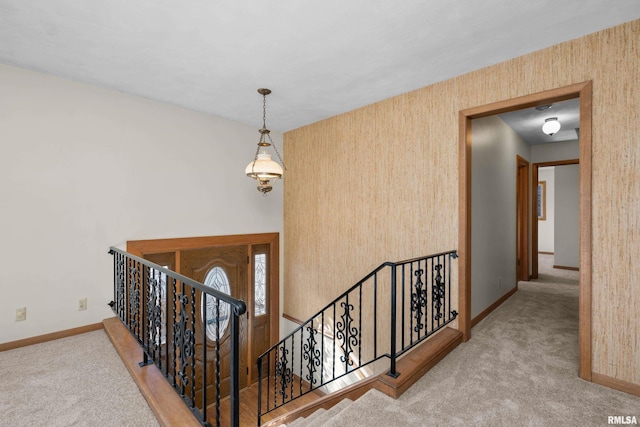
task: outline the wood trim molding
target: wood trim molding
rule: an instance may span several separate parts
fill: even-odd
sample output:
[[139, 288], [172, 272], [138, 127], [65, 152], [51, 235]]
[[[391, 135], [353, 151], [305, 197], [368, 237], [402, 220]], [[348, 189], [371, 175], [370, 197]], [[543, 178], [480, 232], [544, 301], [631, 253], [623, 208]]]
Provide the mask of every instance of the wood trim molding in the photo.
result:
[[[516, 282], [522, 280], [529, 280], [529, 259], [531, 258], [529, 250], [530, 210], [529, 201], [529, 188], [530, 162], [517, 154], [516, 156], [516, 166], [517, 170], [516, 181], [517, 190], [516, 191], [516, 236], [519, 236], [516, 250], [518, 255], [517, 256], [520, 260], [520, 267], [515, 270], [521, 274], [516, 278]], [[521, 168], [526, 168], [523, 174]], [[536, 205], [531, 205], [532, 208]]]
[[83, 326], [46, 334], [10, 342], [0, 343], [0, 352], [36, 344], [42, 343], [54, 340], [64, 338], [89, 332], [102, 329], [104, 324], [100, 323], [96, 323]]
[[268, 233], [237, 235], [209, 236], [178, 238], [161, 239], [139, 240], [127, 241], [127, 251], [137, 256], [143, 255], [147, 253], [151, 253], [170, 252], [189, 249], [216, 246], [229, 246], [234, 245], [272, 243], [274, 240], [279, 242], [279, 233]]
[[472, 163], [471, 154], [471, 117], [463, 111], [459, 111], [459, 128], [459, 195], [458, 199], [459, 209], [459, 218], [458, 253], [459, 257], [458, 268], [458, 305], [459, 309], [458, 328], [463, 334], [463, 343], [471, 339], [471, 221], [471, 167]]
[[283, 312], [282, 315], [283, 318], [295, 323], [299, 325], [302, 325], [304, 322], [298, 319]]
[[585, 82], [579, 93], [580, 99], [580, 173], [580, 273], [579, 306], [579, 374], [581, 378], [590, 381], [592, 377], [592, 81]]
[[640, 397], [640, 384], [637, 384], [614, 378], [601, 374], [592, 371], [592, 376], [591, 380], [595, 383], [604, 386]]
[[557, 265], [553, 265], [553, 268], [557, 269], [570, 270], [574, 271], [578, 271], [580, 270], [579, 267], [563, 266]]
[[538, 165], [534, 163], [531, 166], [531, 172], [532, 180], [531, 184], [532, 190], [530, 203], [532, 208], [530, 213], [531, 217], [531, 261], [531, 279], [537, 279], [539, 267], [538, 258], [537, 254], [539, 254], [538, 247], [538, 228], [537, 205], [537, 188], [539, 180]]
[[479, 314], [471, 320], [471, 326], [473, 327], [486, 317], [503, 303], [514, 294], [515, 294], [518, 289], [517, 285], [501, 297]]
[[538, 255], [539, 254], [554, 255], [554, 252], [538, 251]]
[[[587, 81], [571, 85], [467, 109], [459, 111], [459, 147], [458, 151], [459, 179], [459, 208], [458, 212], [459, 260], [458, 290], [460, 314], [458, 324], [465, 342], [471, 335], [470, 313], [471, 309], [471, 234], [471, 119], [484, 117], [580, 97], [580, 121], [581, 125], [580, 140], [580, 280], [579, 315], [579, 372], [580, 378], [590, 381], [592, 366], [592, 273], [591, 269], [592, 257], [592, 220], [591, 216], [592, 190], [592, 81]], [[533, 253], [537, 253], [537, 245], [534, 249]]]

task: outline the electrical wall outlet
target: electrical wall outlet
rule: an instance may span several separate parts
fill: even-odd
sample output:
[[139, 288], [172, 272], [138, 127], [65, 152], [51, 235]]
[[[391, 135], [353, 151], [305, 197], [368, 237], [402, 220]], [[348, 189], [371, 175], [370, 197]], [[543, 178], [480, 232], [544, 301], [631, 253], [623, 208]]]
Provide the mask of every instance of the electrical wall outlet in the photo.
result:
[[16, 322], [21, 321], [25, 321], [26, 319], [26, 307], [21, 307], [16, 309], [16, 313], [15, 320]]
[[85, 296], [84, 298], [80, 298], [78, 301], [78, 311], [86, 310], [87, 308], [87, 299]]

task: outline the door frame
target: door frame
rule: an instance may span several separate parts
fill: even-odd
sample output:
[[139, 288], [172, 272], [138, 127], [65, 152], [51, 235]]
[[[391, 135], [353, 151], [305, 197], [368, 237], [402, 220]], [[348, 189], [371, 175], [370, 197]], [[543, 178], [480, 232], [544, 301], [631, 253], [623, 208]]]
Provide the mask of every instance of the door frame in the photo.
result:
[[575, 98], [580, 98], [580, 203], [580, 268], [579, 313], [579, 378], [592, 381], [592, 323], [591, 318], [592, 306], [592, 174], [592, 81], [584, 82], [459, 111], [459, 212], [458, 225], [459, 241], [458, 250], [459, 256], [458, 287], [459, 309], [458, 328], [463, 334], [463, 340], [467, 341], [471, 336], [471, 148], [472, 144], [471, 131], [471, 120], [475, 119]]
[[516, 177], [516, 257], [517, 263], [516, 267], [516, 286], [519, 280], [529, 280], [529, 216], [529, 176], [530, 162], [518, 155], [517, 154], [516, 159], [517, 174]]
[[[539, 169], [540, 167], [559, 166], [576, 164], [580, 164], [580, 159], [569, 159], [571, 160], [552, 161], [548, 162], [534, 163], [532, 166], [532, 187], [534, 196], [532, 201], [534, 207], [537, 200], [536, 200]], [[531, 279], [537, 279], [539, 271], [538, 258], [538, 223], [537, 212], [533, 211], [531, 232], [532, 238], [532, 260]]]
[[[252, 257], [254, 245], [268, 244], [270, 249], [268, 256], [270, 261], [269, 284], [268, 295], [270, 295], [269, 302], [269, 324], [270, 330], [269, 342], [271, 346], [279, 341], [279, 311], [280, 307], [279, 276], [280, 266], [279, 233], [268, 233], [237, 235], [211, 236], [127, 241], [126, 251], [142, 258], [147, 254], [173, 252], [175, 256], [175, 272], [181, 272], [180, 257], [180, 251], [211, 247], [237, 246], [244, 245], [248, 246], [248, 257]], [[249, 296], [247, 302], [248, 330], [252, 330], [253, 326], [254, 301]], [[250, 359], [253, 351], [251, 340], [248, 340], [248, 379], [252, 377], [253, 363]], [[248, 285], [253, 284], [254, 274], [252, 268], [248, 268]], [[248, 258], [248, 266], [252, 265]]]

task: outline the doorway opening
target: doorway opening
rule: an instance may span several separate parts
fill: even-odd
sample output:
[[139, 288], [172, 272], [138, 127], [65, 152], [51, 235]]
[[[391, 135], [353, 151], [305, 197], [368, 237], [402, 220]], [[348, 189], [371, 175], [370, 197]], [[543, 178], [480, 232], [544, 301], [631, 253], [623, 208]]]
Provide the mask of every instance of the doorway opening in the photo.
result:
[[[545, 191], [540, 195], [545, 199], [545, 204], [538, 209], [544, 209], [544, 215], [539, 215], [537, 211], [533, 214], [531, 230], [532, 240], [531, 244], [532, 250], [532, 258], [531, 279], [538, 279], [539, 275], [539, 267], [538, 254], [540, 253], [539, 242], [539, 224], [538, 220], [542, 218], [546, 221], [548, 216], [546, 210], [547, 193], [549, 192], [548, 183], [544, 182], [544, 186], [539, 183], [543, 182], [540, 179], [540, 168], [544, 168], [571, 165], [580, 165], [580, 159], [572, 159], [568, 160], [546, 162], [534, 163], [532, 166], [532, 182], [536, 188], [536, 194], [538, 190], [538, 186], [540, 186], [540, 191]], [[537, 199], [541, 196], [536, 195]], [[550, 251], [542, 251], [546, 253]]]
[[591, 274], [591, 115], [592, 83], [588, 81], [556, 89], [459, 111], [459, 171], [460, 175], [459, 186], [459, 285], [458, 289], [460, 314], [458, 322], [465, 341], [471, 338], [471, 219], [471, 150], [473, 142], [471, 136], [471, 119], [484, 117], [576, 98], [580, 98], [580, 176], [580, 194], [579, 198], [580, 212], [579, 224], [580, 244], [579, 337], [579, 374], [582, 379], [591, 381], [591, 297], [592, 293]]

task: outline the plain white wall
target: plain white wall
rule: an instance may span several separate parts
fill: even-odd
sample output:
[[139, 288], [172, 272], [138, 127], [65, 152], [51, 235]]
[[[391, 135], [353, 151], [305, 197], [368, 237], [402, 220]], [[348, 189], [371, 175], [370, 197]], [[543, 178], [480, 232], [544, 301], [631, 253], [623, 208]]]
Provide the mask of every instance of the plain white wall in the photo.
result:
[[472, 303], [471, 316], [476, 316], [505, 294], [516, 286], [516, 174], [517, 170], [516, 155], [530, 160], [530, 146], [497, 116], [472, 120], [472, 171], [471, 176], [472, 208], [472, 265], [471, 269]]
[[555, 238], [554, 265], [568, 267], [579, 268], [579, 244], [580, 240], [579, 235], [579, 165], [564, 165], [555, 168]]
[[534, 145], [531, 146], [531, 163], [537, 163], [555, 161], [579, 159], [580, 152], [579, 151], [579, 143], [578, 139], [573, 141], [568, 141]]
[[[252, 127], [190, 110], [0, 64], [0, 137], [2, 152], [0, 159], [0, 263], [2, 274], [0, 281], [0, 343], [99, 322], [114, 315], [106, 304], [112, 299], [112, 258], [107, 252], [110, 245], [124, 247], [126, 240], [271, 232], [282, 232], [282, 187], [280, 182], [267, 197], [263, 197], [243, 171], [255, 152], [261, 115], [261, 101], [256, 97], [256, 126]], [[27, 306], [27, 321], [15, 322], [15, 310]], [[88, 297], [88, 310], [77, 311], [78, 298]], [[281, 135], [273, 132], [274, 141], [282, 141]]]
[[538, 251], [554, 253], [554, 212], [555, 178], [554, 167], [542, 167], [538, 169], [538, 181], [546, 181], [546, 220], [538, 220]]

